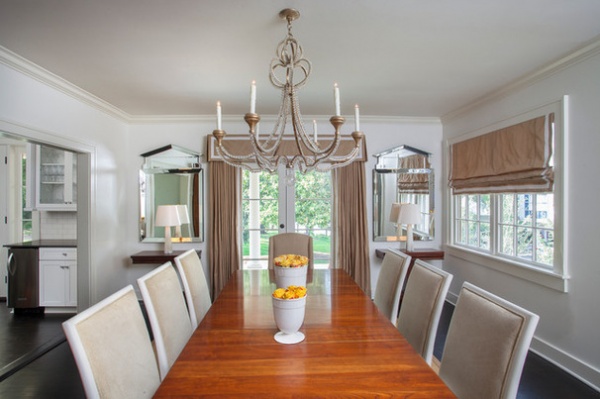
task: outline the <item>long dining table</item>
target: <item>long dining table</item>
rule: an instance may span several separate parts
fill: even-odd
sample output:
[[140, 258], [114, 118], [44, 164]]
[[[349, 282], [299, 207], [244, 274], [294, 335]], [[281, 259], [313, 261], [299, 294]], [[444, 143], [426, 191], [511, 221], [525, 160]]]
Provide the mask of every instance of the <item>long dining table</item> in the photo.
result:
[[194, 333], [155, 394], [155, 398], [194, 397], [252, 397], [271, 398], [366, 397], [456, 398], [452, 392], [411, 346], [390, 321], [377, 308], [347, 273], [340, 269], [308, 271], [305, 319], [300, 331], [306, 335], [304, 341], [289, 345], [276, 342], [273, 335], [278, 332], [274, 319], [271, 295], [275, 288], [272, 270], [241, 270], [234, 273]]

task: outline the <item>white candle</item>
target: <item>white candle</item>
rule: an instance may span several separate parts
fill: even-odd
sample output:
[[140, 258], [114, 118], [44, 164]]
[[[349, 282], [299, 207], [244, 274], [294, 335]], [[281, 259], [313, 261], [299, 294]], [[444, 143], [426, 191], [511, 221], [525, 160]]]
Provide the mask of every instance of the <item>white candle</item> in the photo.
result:
[[221, 110], [221, 105], [219, 100], [217, 103], [217, 130], [221, 130], [221, 125], [222, 127], [221, 121], [222, 117]]
[[355, 106], [355, 131], [360, 131], [359, 116], [359, 107], [357, 103]]
[[251, 86], [251, 97], [250, 102], [251, 100], [250, 107], [250, 113], [255, 113], [256, 97], [256, 83], [253, 79]]
[[334, 85], [334, 89], [335, 109], [336, 114], [334, 115], [339, 116], [341, 115], [340, 108], [340, 102], [339, 89], [337, 83], [335, 83]]
[[317, 139], [317, 124], [316, 120], [313, 120], [313, 137], [315, 144], [318, 140]]

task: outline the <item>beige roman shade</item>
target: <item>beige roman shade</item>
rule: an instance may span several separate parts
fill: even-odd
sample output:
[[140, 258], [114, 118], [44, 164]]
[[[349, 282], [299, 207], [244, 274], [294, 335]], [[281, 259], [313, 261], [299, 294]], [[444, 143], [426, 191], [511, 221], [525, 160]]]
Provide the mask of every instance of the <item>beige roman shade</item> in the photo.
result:
[[399, 193], [424, 194], [429, 194], [429, 183], [430, 175], [429, 170], [430, 168], [429, 157], [421, 154], [417, 154], [400, 158], [397, 166], [401, 169], [428, 169], [422, 173], [398, 173], [397, 185]]
[[449, 182], [454, 194], [475, 193], [481, 194], [505, 192], [551, 192], [553, 188], [553, 168], [551, 163], [552, 151], [552, 128], [554, 120], [554, 114], [549, 114], [453, 144], [451, 148], [451, 168]]

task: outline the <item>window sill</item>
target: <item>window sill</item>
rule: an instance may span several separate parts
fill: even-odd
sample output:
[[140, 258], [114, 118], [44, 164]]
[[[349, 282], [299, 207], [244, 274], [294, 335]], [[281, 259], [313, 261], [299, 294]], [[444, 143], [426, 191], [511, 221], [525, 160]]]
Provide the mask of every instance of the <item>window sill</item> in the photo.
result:
[[540, 269], [529, 265], [516, 262], [486, 254], [455, 245], [446, 245], [445, 250], [446, 254], [474, 263], [481, 266], [520, 278], [527, 281], [562, 292], [568, 292], [568, 282], [569, 276], [558, 274], [552, 271]]

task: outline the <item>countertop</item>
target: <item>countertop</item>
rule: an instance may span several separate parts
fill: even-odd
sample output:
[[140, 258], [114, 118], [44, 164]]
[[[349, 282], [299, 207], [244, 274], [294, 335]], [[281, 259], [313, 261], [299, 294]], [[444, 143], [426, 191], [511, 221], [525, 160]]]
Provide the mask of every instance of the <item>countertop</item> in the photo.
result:
[[38, 240], [8, 244], [3, 245], [3, 247], [16, 248], [31, 248], [54, 247], [77, 247], [77, 240], [59, 239], [41, 239], [43, 240]]

